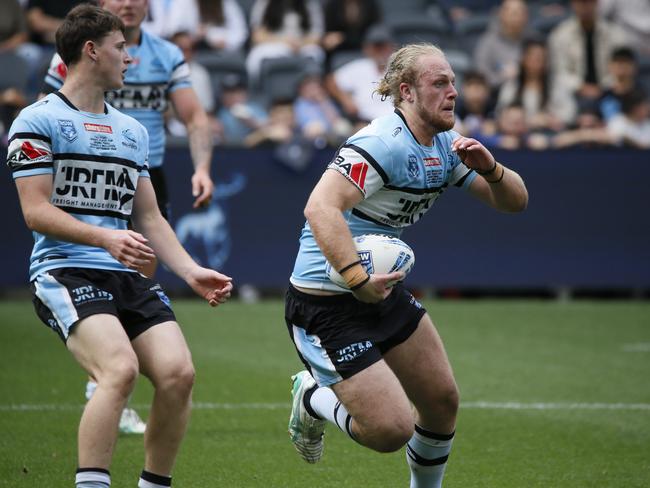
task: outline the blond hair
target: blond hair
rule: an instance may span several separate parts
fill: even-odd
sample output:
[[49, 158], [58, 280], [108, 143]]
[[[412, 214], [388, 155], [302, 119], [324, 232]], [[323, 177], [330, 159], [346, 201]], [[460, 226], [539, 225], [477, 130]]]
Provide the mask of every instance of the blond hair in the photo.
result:
[[435, 45], [427, 43], [420, 44], [408, 44], [392, 54], [388, 61], [388, 66], [385, 74], [379, 83], [378, 87], [375, 91], [380, 95], [382, 100], [391, 97], [393, 101], [393, 104], [396, 108], [402, 102], [402, 98], [400, 90], [400, 83], [406, 83], [415, 85], [421, 73], [419, 62], [420, 57], [430, 55], [445, 57], [443, 51]]

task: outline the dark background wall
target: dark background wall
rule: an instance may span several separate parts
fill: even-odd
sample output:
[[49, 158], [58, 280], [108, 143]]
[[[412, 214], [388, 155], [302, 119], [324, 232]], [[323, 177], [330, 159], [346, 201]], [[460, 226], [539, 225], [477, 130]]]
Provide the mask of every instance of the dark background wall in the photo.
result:
[[[459, 189], [448, 190], [422, 220], [402, 235], [415, 251], [417, 264], [408, 279], [409, 286], [440, 288], [531, 288], [650, 289], [650, 193], [647, 188], [650, 177], [650, 153], [630, 150], [580, 150], [558, 152], [496, 152], [497, 158], [520, 173], [528, 185], [530, 200], [528, 211], [515, 215], [500, 214], [484, 206]], [[234, 277], [237, 284], [250, 284], [263, 288], [283, 288], [292, 268], [303, 221], [302, 210], [311, 190], [332, 154], [332, 149], [316, 152], [307, 168], [298, 172], [277, 161], [272, 149], [215, 149], [213, 176], [218, 186], [217, 195], [208, 211], [192, 211], [190, 188], [191, 164], [187, 148], [169, 148], [165, 164], [173, 207], [172, 222], [185, 245], [196, 258]], [[6, 168], [0, 182], [1, 221], [3, 226], [1, 288], [25, 287], [32, 240], [22, 220], [15, 188]], [[166, 287], [181, 288], [182, 283], [163, 270], [158, 277]]]

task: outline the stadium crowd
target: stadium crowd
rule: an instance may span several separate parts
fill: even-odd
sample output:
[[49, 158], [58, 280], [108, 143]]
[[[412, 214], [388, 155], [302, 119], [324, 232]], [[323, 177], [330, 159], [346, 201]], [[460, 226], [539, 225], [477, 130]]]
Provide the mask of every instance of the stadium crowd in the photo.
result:
[[[356, 0], [149, 0], [149, 15], [142, 28], [177, 43], [191, 67], [192, 83], [209, 118], [217, 144], [253, 146], [268, 144], [297, 148], [338, 144], [360, 126], [393, 109], [373, 92], [392, 52], [405, 43], [424, 41], [441, 46], [455, 71], [461, 96], [456, 100], [457, 130], [491, 147], [539, 149], [615, 145], [650, 149], [650, 2], [643, 0]], [[19, 110], [37, 98], [54, 51], [53, 36], [66, 12], [81, 0], [0, 0], [3, 14], [0, 23], [0, 129], [4, 144], [9, 126]], [[185, 138], [185, 128], [170, 111], [166, 118], [169, 135]]]

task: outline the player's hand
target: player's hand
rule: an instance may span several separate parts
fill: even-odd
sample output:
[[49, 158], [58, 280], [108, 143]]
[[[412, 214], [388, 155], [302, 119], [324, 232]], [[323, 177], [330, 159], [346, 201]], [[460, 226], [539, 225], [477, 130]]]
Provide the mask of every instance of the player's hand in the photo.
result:
[[456, 152], [463, 163], [470, 168], [480, 171], [488, 171], [495, 166], [495, 159], [488, 149], [475, 139], [463, 137], [459, 137], [452, 142], [451, 147], [452, 151]]
[[230, 298], [232, 289], [232, 278], [210, 269], [197, 266], [189, 275], [186, 280], [189, 286], [199, 295], [208, 301], [210, 306], [215, 307], [224, 302]]
[[354, 296], [360, 301], [367, 303], [377, 303], [387, 298], [392, 291], [392, 287], [395, 283], [404, 279], [405, 274], [400, 271], [386, 274], [371, 274], [370, 279], [365, 285], [353, 292]]
[[117, 260], [129, 268], [137, 270], [150, 263], [155, 259], [155, 253], [147, 244], [148, 240], [141, 234], [132, 230], [107, 230], [104, 234], [101, 246], [109, 252]]
[[210, 203], [214, 189], [214, 185], [207, 170], [198, 168], [193, 175], [191, 179], [192, 189], [192, 194], [195, 199], [193, 204], [193, 208], [197, 208], [206, 206]]

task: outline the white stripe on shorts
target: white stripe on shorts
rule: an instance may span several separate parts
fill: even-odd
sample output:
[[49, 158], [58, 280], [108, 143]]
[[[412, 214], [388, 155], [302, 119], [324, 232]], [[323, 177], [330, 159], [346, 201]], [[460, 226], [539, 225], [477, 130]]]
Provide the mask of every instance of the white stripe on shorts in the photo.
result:
[[70, 327], [79, 320], [78, 314], [66, 287], [60, 283], [49, 273], [45, 272], [38, 275], [34, 283], [37, 296], [51, 312], [56, 319], [58, 328], [67, 340]]
[[296, 347], [302, 356], [311, 366], [311, 373], [319, 386], [329, 386], [339, 382], [343, 379], [336, 370], [334, 365], [325, 350], [321, 345], [320, 338], [316, 335], [308, 335], [305, 330], [292, 324], [293, 332], [293, 337]]

